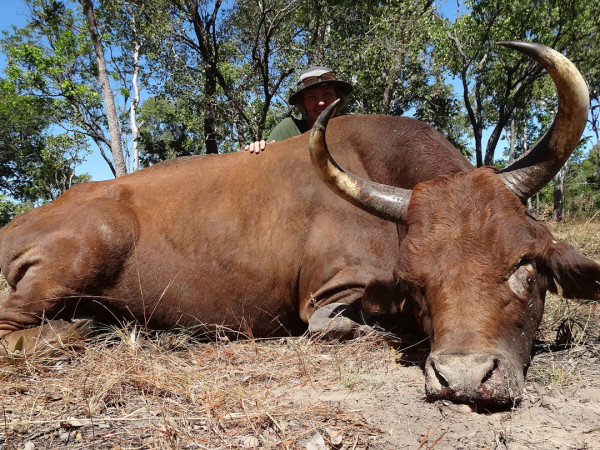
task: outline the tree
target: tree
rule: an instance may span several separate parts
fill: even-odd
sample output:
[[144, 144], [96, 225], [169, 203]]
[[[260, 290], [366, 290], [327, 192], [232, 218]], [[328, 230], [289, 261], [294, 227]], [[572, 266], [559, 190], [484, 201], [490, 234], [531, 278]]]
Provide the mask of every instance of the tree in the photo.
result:
[[[126, 39], [119, 40], [110, 33], [104, 36], [109, 38], [108, 53], [104, 47], [100, 31], [105, 24], [120, 16], [111, 12], [111, 17], [107, 19], [103, 12], [97, 14], [90, 0], [81, 0], [81, 5], [85, 6], [89, 20], [78, 3], [66, 0], [26, 0], [30, 7], [30, 22], [22, 29], [16, 29], [0, 43], [7, 55], [9, 79], [31, 94], [52, 101], [54, 113], [50, 118], [55, 125], [73, 133], [79, 133], [91, 139], [97, 146], [102, 156], [115, 176], [125, 174], [127, 170], [122, 143], [126, 141], [122, 131], [133, 127], [127, 125], [127, 116], [122, 113], [130, 108], [126, 105], [129, 98], [132, 64], [124, 64], [125, 58], [131, 47], [125, 45]], [[120, 110], [114, 103], [117, 97], [124, 101]]]
[[[142, 14], [153, 15], [151, 10], [155, 9], [156, 0], [144, 0], [140, 2], [133, 0], [103, 0], [96, 15], [101, 24], [105, 34], [116, 49], [111, 52], [112, 67], [122, 84], [120, 92], [123, 98], [123, 106], [122, 115], [128, 108], [129, 114], [129, 130], [126, 121], [122, 120], [121, 136], [122, 148], [126, 160], [131, 162], [130, 171], [135, 171], [139, 169], [139, 153], [138, 144], [140, 135], [139, 128], [141, 124], [138, 118], [138, 110], [141, 103], [141, 93], [150, 75], [141, 62], [147, 60], [145, 53], [149, 49], [147, 33], [143, 31], [147, 23]], [[130, 135], [131, 151], [129, 151], [128, 140], [128, 130]], [[129, 108], [125, 107], [129, 100]]]
[[16, 86], [5, 79], [0, 79], [0, 193], [15, 198], [23, 197], [24, 190], [32, 183], [27, 174], [29, 166], [39, 161], [39, 155], [44, 146], [44, 134], [51, 109], [49, 103], [45, 100], [35, 96], [18, 94]]
[[140, 114], [140, 119], [144, 125], [140, 131], [139, 142], [141, 166], [145, 167], [158, 162], [180, 156], [199, 154], [203, 151], [203, 140], [202, 129], [197, 127], [197, 121], [191, 118], [190, 107], [183, 99], [171, 101], [158, 97], [153, 97], [148, 99], [143, 103]]
[[[548, 99], [553, 94], [533, 85], [542, 73], [542, 69], [527, 58], [503, 52], [492, 53], [497, 50], [493, 42], [505, 40], [529, 40], [543, 43], [560, 51], [565, 51], [575, 62], [580, 56], [574, 43], [588, 38], [593, 29], [593, 24], [590, 20], [591, 4], [582, 0], [570, 2], [555, 2], [551, 0], [537, 0], [533, 8], [531, 2], [507, 0], [471, 0], [464, 3], [471, 11], [457, 18], [454, 23], [449, 23], [446, 31], [447, 39], [440, 47], [451, 75], [458, 77], [462, 84], [464, 105], [474, 136], [477, 165], [492, 164], [495, 150], [503, 132], [515, 111], [522, 111], [520, 120], [527, 121], [537, 113], [531, 106], [535, 94]], [[492, 131], [484, 152], [482, 140], [483, 130], [490, 127]]]
[[[597, 19], [597, 9], [588, 8], [577, 12], [587, 21], [589, 28], [585, 38], [572, 43], [575, 47], [578, 55], [576, 62], [577, 66], [582, 72], [587, 80], [590, 94], [590, 114], [589, 125], [594, 135], [595, 141], [590, 151], [596, 153], [596, 176], [600, 181], [600, 71], [600, 66], [598, 62], [600, 59], [600, 29]], [[600, 192], [600, 185], [596, 185], [597, 188]]]
[[163, 97], [170, 97], [189, 106], [190, 112], [202, 125], [206, 153], [224, 152], [233, 147], [237, 148], [252, 137], [260, 137], [269, 119], [269, 110], [275, 96], [284, 85], [284, 81], [293, 71], [298, 59], [288, 55], [299, 55], [293, 23], [293, 16], [300, 2], [289, 0], [245, 0], [224, 6], [221, 1], [202, 2], [194, 0], [184, 1], [173, 3], [178, 7], [170, 11], [169, 24], [163, 31], [167, 37], [155, 50], [157, 67], [155, 74], [164, 82], [153, 94]]
[[564, 182], [564, 208], [565, 212], [572, 216], [588, 217], [596, 214], [600, 208], [600, 197], [599, 180], [597, 172], [598, 162], [598, 154], [597, 149], [593, 148], [588, 152], [584, 152], [582, 148], [578, 148], [570, 159], [566, 166]]
[[113, 91], [110, 84], [104, 52], [96, 21], [93, 5], [91, 0], [80, 0], [87, 21], [90, 37], [93, 45], [98, 74], [105, 107], [106, 115], [110, 139], [110, 147], [114, 163], [114, 172], [116, 177], [121, 176], [127, 173], [125, 162], [121, 145], [121, 134], [117, 112], [115, 104]]
[[75, 176], [75, 168], [82, 162], [82, 152], [86, 147], [85, 143], [78, 141], [76, 137], [67, 135], [48, 135], [49, 119], [53, 114], [52, 103], [43, 98], [18, 92], [18, 86], [5, 79], [0, 80], [0, 226], [5, 224], [17, 214], [29, 208], [56, 198], [72, 185], [89, 179], [88, 175]]
[[284, 115], [289, 115], [291, 110], [285, 100], [278, 101], [293, 82], [290, 76], [298, 69], [298, 63], [303, 55], [301, 46], [303, 41], [302, 31], [304, 22], [301, 9], [306, 2], [287, 0], [244, 0], [237, 3], [227, 16], [225, 23], [227, 32], [226, 36], [235, 51], [236, 70], [230, 69], [228, 79], [234, 83], [238, 109], [234, 113], [241, 121], [242, 127], [238, 127], [238, 141], [240, 145], [247, 142], [248, 133], [251, 140], [263, 138], [263, 132], [268, 124], [273, 124], [274, 118], [271, 110], [273, 106]]

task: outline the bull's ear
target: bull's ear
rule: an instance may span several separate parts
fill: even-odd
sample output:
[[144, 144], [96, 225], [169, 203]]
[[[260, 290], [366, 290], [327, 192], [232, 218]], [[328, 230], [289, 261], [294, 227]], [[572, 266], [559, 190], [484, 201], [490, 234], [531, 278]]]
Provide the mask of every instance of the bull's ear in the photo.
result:
[[565, 298], [600, 300], [600, 264], [583, 255], [570, 245], [554, 241], [550, 246], [546, 258], [546, 264], [551, 271], [551, 275], [561, 287]]

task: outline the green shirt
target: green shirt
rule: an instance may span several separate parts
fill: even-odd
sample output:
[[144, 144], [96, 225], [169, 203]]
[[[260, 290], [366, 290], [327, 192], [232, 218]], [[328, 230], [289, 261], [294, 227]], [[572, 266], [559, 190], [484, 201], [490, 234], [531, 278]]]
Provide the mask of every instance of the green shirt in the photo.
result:
[[282, 121], [272, 130], [267, 139], [267, 142], [271, 142], [273, 140], [279, 142], [302, 134], [309, 130], [309, 129], [305, 121], [301, 119], [297, 119], [292, 117], [288, 117]]

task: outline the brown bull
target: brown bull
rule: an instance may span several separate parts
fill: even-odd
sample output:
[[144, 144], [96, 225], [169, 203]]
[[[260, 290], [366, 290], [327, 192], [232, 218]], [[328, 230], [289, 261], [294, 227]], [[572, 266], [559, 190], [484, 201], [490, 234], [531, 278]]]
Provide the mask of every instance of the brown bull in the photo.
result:
[[432, 350], [425, 367], [427, 396], [431, 399], [441, 398], [486, 404], [512, 404], [521, 393], [535, 332], [543, 315], [545, 291], [557, 292], [556, 282], [560, 285], [566, 298], [600, 299], [600, 265], [577, 252], [573, 247], [556, 241], [547, 229], [532, 218], [523, 203], [549, 181], [564, 164], [579, 141], [587, 120], [588, 96], [585, 82], [575, 67], [561, 54], [540, 44], [504, 43], [534, 57], [551, 75], [558, 89], [559, 102], [557, 115], [548, 133], [525, 155], [509, 167], [499, 172], [491, 167], [462, 170], [417, 184], [412, 190], [367, 181], [342, 169], [328, 153], [324, 132], [334, 104], [323, 113], [313, 128], [310, 144], [311, 156], [321, 178], [336, 193], [365, 211], [394, 222], [404, 229], [405, 236], [400, 243], [399, 259], [388, 289], [404, 293], [399, 296], [379, 296], [372, 305], [370, 296], [363, 298], [362, 309], [373, 315], [395, 311], [403, 307], [406, 299], [414, 305], [418, 322], [430, 338]]
[[[560, 95], [559, 111], [550, 135], [526, 159], [499, 175], [492, 168], [474, 169], [444, 137], [427, 125], [404, 117], [350, 116], [334, 120], [327, 132], [328, 141], [340, 163], [357, 176], [384, 184], [378, 185], [330, 168], [320, 122], [311, 144], [319, 174], [334, 189], [366, 213], [333, 195], [314, 173], [307, 152], [308, 134], [274, 145], [257, 159], [244, 154], [183, 158], [161, 164], [115, 180], [76, 186], [52, 203], [23, 214], [0, 231], [0, 267], [12, 290], [0, 313], [0, 333], [6, 335], [47, 318], [93, 316], [101, 320], [135, 319], [154, 328], [181, 326], [223, 327], [259, 337], [301, 333], [307, 326], [320, 332], [338, 310], [347, 317], [358, 311], [375, 317], [416, 311], [421, 327], [431, 335], [433, 350], [426, 367], [426, 388], [430, 398], [448, 398], [461, 401], [506, 404], [519, 396], [535, 330], [542, 314], [545, 289], [555, 290], [553, 279], [558, 280], [567, 296], [598, 298], [599, 265], [556, 241], [528, 215], [521, 201], [541, 187], [564, 162], [578, 141], [585, 123], [586, 89], [577, 71], [560, 55], [536, 46], [532, 47], [556, 79]], [[336, 317], [330, 323], [343, 322], [348, 318]]]

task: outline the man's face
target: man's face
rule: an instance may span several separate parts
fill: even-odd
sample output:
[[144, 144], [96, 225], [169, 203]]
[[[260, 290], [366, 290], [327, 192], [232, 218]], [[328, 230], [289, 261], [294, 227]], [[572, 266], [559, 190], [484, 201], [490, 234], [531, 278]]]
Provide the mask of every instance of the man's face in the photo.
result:
[[337, 95], [334, 86], [319, 86], [303, 92], [303, 101], [308, 117], [308, 125], [311, 127], [319, 116], [321, 112], [327, 108], [333, 101], [337, 99]]

